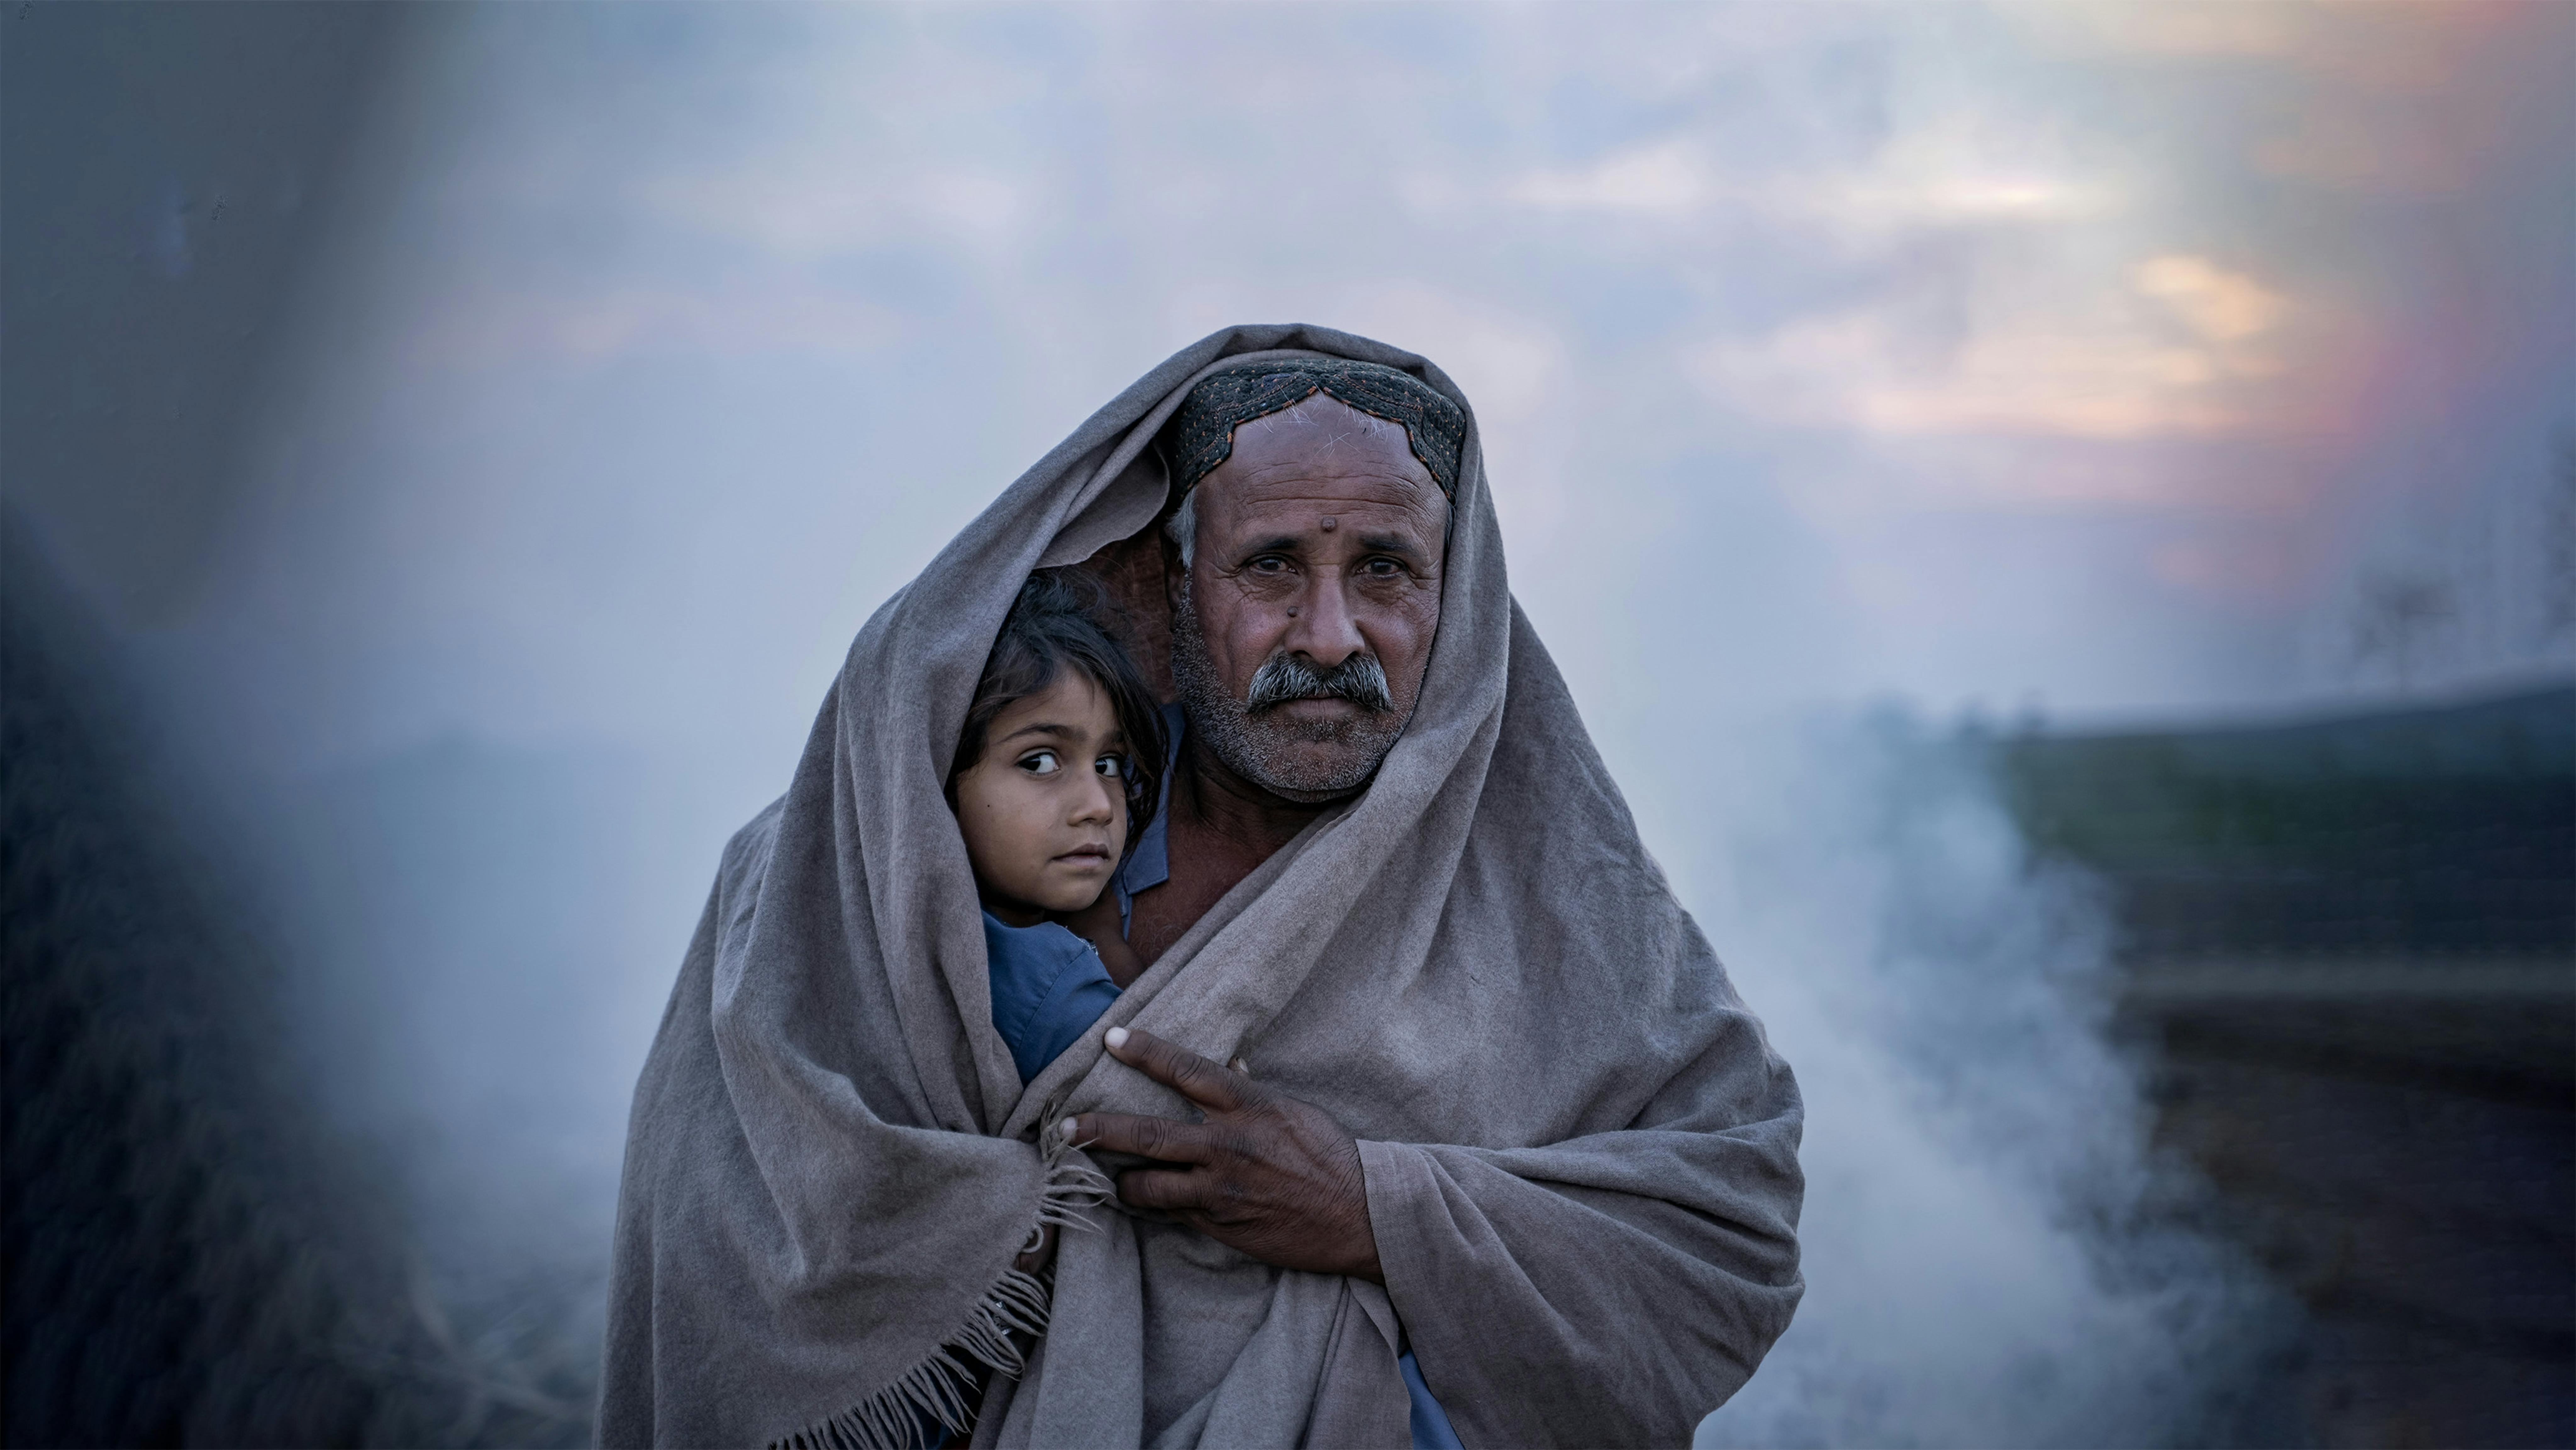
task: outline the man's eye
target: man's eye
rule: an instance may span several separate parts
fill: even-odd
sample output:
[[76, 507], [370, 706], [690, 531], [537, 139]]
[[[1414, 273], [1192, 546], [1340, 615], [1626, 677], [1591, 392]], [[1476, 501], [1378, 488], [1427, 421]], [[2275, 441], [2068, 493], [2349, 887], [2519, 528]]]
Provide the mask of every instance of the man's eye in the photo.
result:
[[1125, 773], [1123, 758], [1113, 755], [1101, 756], [1094, 764], [1098, 773], [1106, 777], [1117, 778], [1123, 777]]
[[1278, 555], [1264, 555], [1256, 557], [1248, 563], [1247, 567], [1253, 571], [1263, 573], [1275, 573], [1284, 571], [1288, 566], [1287, 560]]
[[1403, 572], [1401, 565], [1392, 559], [1376, 558], [1365, 562], [1363, 568], [1370, 577], [1381, 578], [1392, 578]]
[[1051, 775], [1059, 769], [1059, 759], [1054, 751], [1038, 751], [1022, 758], [1018, 763], [1021, 768], [1031, 774], [1041, 776]]

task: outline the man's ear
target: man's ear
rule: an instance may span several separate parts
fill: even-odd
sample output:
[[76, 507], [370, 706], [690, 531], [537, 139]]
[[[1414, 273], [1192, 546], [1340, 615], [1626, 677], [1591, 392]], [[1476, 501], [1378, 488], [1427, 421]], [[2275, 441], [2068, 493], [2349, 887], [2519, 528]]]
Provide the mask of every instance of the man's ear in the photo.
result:
[[1177, 611], [1181, 587], [1185, 580], [1187, 571], [1181, 560], [1178, 546], [1171, 538], [1168, 532], [1158, 525], [1155, 530], [1164, 567], [1163, 576], [1167, 608]]

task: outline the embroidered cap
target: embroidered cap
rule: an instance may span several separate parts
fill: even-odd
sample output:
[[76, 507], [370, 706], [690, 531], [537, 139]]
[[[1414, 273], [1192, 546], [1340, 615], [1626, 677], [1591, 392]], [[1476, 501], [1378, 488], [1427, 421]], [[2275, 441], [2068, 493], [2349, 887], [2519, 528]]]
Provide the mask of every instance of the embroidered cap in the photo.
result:
[[1285, 410], [1322, 391], [1355, 410], [1404, 426], [1412, 451], [1454, 503], [1466, 420], [1459, 406], [1411, 374], [1379, 364], [1321, 357], [1262, 360], [1210, 375], [1197, 384], [1157, 439], [1176, 487], [1185, 492], [1231, 455], [1233, 431], [1241, 424]]

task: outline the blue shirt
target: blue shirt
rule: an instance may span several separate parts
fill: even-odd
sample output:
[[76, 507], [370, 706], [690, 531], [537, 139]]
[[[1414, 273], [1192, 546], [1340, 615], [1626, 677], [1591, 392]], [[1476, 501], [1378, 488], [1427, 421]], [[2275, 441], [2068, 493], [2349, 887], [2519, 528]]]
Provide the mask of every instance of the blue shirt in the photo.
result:
[[983, 916], [994, 1025], [1010, 1049], [1025, 1085], [1085, 1032], [1120, 995], [1095, 948], [1067, 928], [1051, 921], [1016, 929], [986, 911]]
[[1167, 737], [1166, 759], [1158, 788], [1157, 809], [1112, 880], [1119, 902], [1123, 936], [1129, 927], [1135, 895], [1169, 880], [1167, 829], [1171, 783], [1177, 770], [1185, 717], [1181, 706], [1173, 704], [1162, 707]]
[[[1012, 928], [987, 912], [984, 921], [995, 1027], [1009, 1047], [1025, 1085], [1086, 1031], [1121, 994], [1093, 947], [1068, 929], [1051, 921], [1027, 928]], [[1177, 703], [1164, 708], [1169, 746], [1157, 811], [1112, 880], [1119, 902], [1123, 933], [1132, 916], [1133, 896], [1169, 880], [1167, 825], [1171, 778], [1177, 766], [1184, 716]], [[1411, 1439], [1414, 1450], [1463, 1450], [1445, 1412], [1426, 1386], [1409, 1344], [1399, 1344], [1399, 1370], [1408, 1394]]]

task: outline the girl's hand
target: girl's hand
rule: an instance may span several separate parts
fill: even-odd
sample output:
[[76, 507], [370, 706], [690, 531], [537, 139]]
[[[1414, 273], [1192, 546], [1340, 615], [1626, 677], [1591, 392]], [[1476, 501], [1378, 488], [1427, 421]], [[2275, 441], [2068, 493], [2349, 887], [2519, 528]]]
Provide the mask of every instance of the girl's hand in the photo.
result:
[[1013, 1267], [1021, 1272], [1034, 1275], [1041, 1274], [1051, 1265], [1057, 1246], [1057, 1227], [1052, 1224], [1041, 1225], [1041, 1237], [1037, 1246], [1021, 1253], [1015, 1258]]

